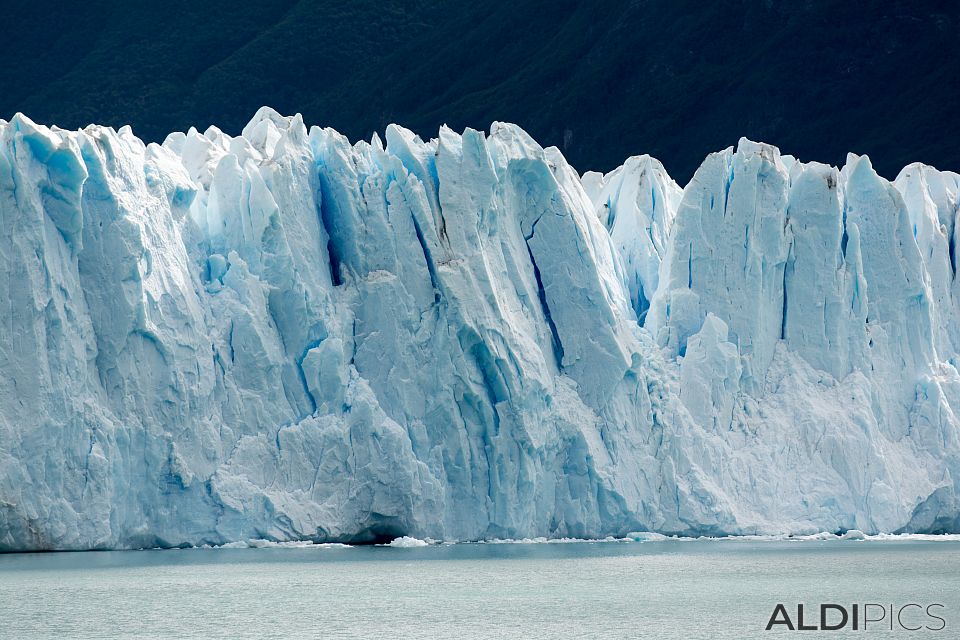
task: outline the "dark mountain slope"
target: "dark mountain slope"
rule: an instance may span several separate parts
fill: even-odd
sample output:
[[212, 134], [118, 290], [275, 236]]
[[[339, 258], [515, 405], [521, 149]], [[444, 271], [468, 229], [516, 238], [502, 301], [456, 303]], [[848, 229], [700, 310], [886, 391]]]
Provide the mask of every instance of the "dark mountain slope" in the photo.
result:
[[691, 2], [687, 1], [575, 2], [567, 0], [500, 3], [451, 0], [372, 1], [284, 0], [141, 3], [96, 0], [86, 3], [3, 2], [6, 32], [0, 40], [0, 118], [21, 110], [37, 121], [73, 128], [96, 122], [118, 126], [129, 122], [144, 139], [161, 140], [169, 131], [215, 124], [235, 134], [261, 104], [268, 104], [285, 113], [302, 112], [308, 123], [335, 127], [355, 140], [396, 121], [428, 137], [443, 123], [486, 129], [493, 120], [517, 121], [542, 143], [559, 145], [578, 169], [611, 169], [629, 155], [647, 152], [661, 159], [679, 181], [687, 179], [706, 153], [735, 143], [740, 135], [773, 143], [805, 160], [842, 163], [846, 151], [870, 154], [880, 172], [892, 178], [906, 162], [918, 160], [946, 169], [960, 170], [960, 46], [960, 5], [955, 2]]

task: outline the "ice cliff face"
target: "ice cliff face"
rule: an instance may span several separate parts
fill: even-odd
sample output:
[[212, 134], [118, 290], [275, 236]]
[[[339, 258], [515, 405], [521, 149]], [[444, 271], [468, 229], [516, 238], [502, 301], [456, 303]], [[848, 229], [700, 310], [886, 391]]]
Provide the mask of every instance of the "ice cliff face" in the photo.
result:
[[128, 129], [49, 130], [19, 115], [0, 129], [0, 550], [60, 549], [213, 544], [248, 538], [361, 541], [403, 535], [457, 540], [541, 535], [590, 537], [644, 530], [691, 534], [807, 532], [856, 528], [868, 531], [960, 531], [960, 373], [956, 240], [960, 176], [912, 164], [891, 184], [877, 176], [867, 158], [851, 156], [843, 170], [799, 161], [752, 141], [710, 156], [682, 191], [653, 158], [632, 158], [611, 174], [578, 176], [555, 148], [542, 149], [518, 127], [496, 123], [489, 134], [444, 130], [429, 143], [394, 125], [368, 145], [263, 108], [238, 137], [194, 130], [145, 147]]

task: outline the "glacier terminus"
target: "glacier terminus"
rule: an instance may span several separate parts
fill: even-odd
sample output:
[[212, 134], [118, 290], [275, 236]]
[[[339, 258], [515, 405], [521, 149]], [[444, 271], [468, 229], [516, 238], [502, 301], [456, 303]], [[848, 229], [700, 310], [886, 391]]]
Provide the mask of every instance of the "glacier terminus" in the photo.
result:
[[957, 253], [960, 175], [912, 163], [891, 183], [876, 174], [868, 158], [851, 154], [841, 169], [782, 155], [774, 146], [747, 141], [708, 156], [684, 188], [655, 159], [637, 155], [609, 174], [578, 174], [555, 147], [543, 148], [517, 126], [495, 122], [488, 133], [443, 129], [429, 142], [394, 124], [367, 143], [262, 108], [237, 138], [216, 129], [171, 134], [162, 144], [144, 144], [126, 127], [69, 131], [38, 125], [20, 114], [0, 126], [0, 551], [195, 546], [253, 539], [370, 542], [406, 536], [456, 541], [543, 536], [593, 538], [642, 531], [684, 535], [807, 534], [821, 531], [960, 532], [960, 287]]

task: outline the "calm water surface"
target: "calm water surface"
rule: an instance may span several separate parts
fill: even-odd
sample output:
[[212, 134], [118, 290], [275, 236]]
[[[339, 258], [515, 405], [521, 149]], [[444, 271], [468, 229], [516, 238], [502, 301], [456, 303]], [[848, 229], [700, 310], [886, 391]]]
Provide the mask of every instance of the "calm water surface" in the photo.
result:
[[[799, 637], [960, 638], [960, 542], [816, 542], [673, 541], [669, 542], [435, 546], [409, 549], [379, 547], [231, 549], [0, 555], [0, 639], [62, 638], [592, 638], [725, 639]], [[796, 603], [943, 603], [947, 629], [938, 633], [892, 633], [879, 625], [876, 632], [764, 632], [764, 627], [778, 601], [795, 609]]]

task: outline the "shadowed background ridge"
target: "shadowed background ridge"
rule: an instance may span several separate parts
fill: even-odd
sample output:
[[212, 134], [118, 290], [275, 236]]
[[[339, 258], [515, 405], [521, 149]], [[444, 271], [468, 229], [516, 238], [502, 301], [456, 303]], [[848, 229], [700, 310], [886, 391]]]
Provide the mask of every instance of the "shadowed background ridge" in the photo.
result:
[[960, 77], [958, 6], [952, 2], [800, 2], [734, 2], [706, 6], [699, 2], [637, 1], [491, 3], [459, 0], [361, 0], [349, 3], [309, 0], [177, 1], [133, 9], [118, 0], [98, 0], [81, 4], [4, 1], [8, 28], [0, 44], [0, 119], [22, 111], [36, 121], [73, 129], [92, 123], [131, 126], [146, 141], [162, 141], [168, 132], [214, 124], [234, 136], [262, 104], [284, 113], [302, 112], [307, 123], [336, 128], [356, 141], [397, 122], [428, 138], [445, 122], [458, 131], [467, 126], [485, 130], [493, 120], [517, 122], [543, 144], [557, 145], [577, 170], [611, 170], [632, 154], [648, 153], [658, 158], [682, 185], [707, 153], [734, 144], [741, 135], [778, 145], [801, 158], [841, 165], [847, 151], [869, 154], [880, 174], [892, 179], [906, 163], [919, 160], [945, 170], [960, 170], [956, 78]]

